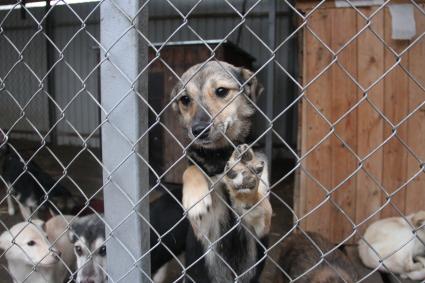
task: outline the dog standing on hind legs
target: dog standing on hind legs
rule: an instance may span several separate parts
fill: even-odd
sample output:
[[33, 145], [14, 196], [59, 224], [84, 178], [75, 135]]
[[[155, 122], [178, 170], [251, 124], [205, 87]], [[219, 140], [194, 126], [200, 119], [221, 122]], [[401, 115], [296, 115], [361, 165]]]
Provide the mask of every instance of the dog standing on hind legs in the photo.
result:
[[267, 238], [270, 228], [272, 210], [268, 197], [269, 185], [266, 157], [255, 152], [245, 143], [251, 127], [251, 118], [254, 113], [253, 101], [260, 95], [263, 89], [251, 72], [246, 69], [236, 67], [227, 63], [214, 61], [193, 66], [183, 74], [181, 80], [172, 91], [173, 107], [178, 113], [180, 121], [193, 143], [188, 150], [189, 157], [196, 165], [189, 166], [183, 174], [183, 206], [188, 212], [188, 217], [192, 227], [188, 233], [186, 252], [187, 277], [189, 282], [258, 282], [264, 263], [263, 257], [267, 246]]

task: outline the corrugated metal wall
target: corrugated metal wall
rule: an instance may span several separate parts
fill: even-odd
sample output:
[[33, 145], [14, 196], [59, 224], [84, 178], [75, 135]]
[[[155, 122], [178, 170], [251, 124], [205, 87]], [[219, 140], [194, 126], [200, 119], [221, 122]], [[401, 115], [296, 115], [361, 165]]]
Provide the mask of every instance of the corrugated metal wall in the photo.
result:
[[[48, 102], [47, 89], [46, 37], [40, 31], [39, 27], [34, 19], [40, 20], [43, 16], [44, 8], [32, 8], [30, 14], [26, 14], [22, 19], [20, 10], [8, 11], [0, 11], [0, 18], [3, 22], [4, 32], [0, 36], [0, 79], [4, 80], [5, 89], [0, 89], [0, 128], [5, 129], [12, 129], [12, 138], [23, 138], [31, 140], [40, 141], [40, 135], [45, 136], [49, 130]], [[54, 33], [54, 43], [59, 51], [55, 52], [55, 65], [54, 69], [55, 79], [56, 112], [59, 122], [56, 127], [58, 134], [58, 144], [64, 144], [81, 145], [83, 143], [78, 135], [85, 139], [92, 134], [92, 138], [88, 140], [89, 146], [99, 147], [99, 132], [95, 130], [99, 122], [99, 115], [96, 103], [99, 97], [98, 72], [93, 70], [98, 63], [98, 49], [92, 47], [96, 45], [92, 38], [99, 38], [99, 12], [95, 13], [88, 19], [86, 28], [81, 30], [81, 23], [75, 15], [65, 6], [56, 6], [53, 11], [55, 24]], [[84, 19], [95, 6], [91, 4], [73, 5], [76, 13]]]
[[[0, 127], [8, 129], [13, 126], [21, 132], [15, 136], [35, 140], [41, 140], [35, 133], [34, 127], [42, 131], [47, 129], [48, 124], [47, 105], [47, 99], [40, 87], [40, 80], [46, 71], [46, 60], [44, 59], [45, 41], [39, 36], [34, 37], [29, 45], [26, 44], [35, 31], [29, 28], [22, 29], [16, 28], [12, 28], [6, 31], [0, 38]], [[21, 58], [21, 53], [25, 62], [17, 64]]]
[[[86, 29], [81, 29], [81, 23], [75, 14], [65, 6], [57, 6], [54, 10], [55, 27], [54, 32], [56, 46], [63, 51], [63, 59], [59, 60], [55, 68], [55, 93], [59, 108], [57, 112], [58, 118], [65, 117], [58, 125], [58, 144], [82, 144], [77, 132], [84, 138], [92, 134], [88, 142], [90, 146], [99, 147], [99, 132], [97, 128], [99, 121], [99, 115], [96, 103], [99, 97], [98, 71], [93, 71], [98, 61], [98, 52], [94, 38], [99, 39], [99, 8], [90, 13], [97, 3], [71, 5], [75, 12], [81, 19], [88, 16]], [[22, 114], [12, 101], [11, 94], [22, 106], [33, 96], [25, 111], [25, 115], [42, 134], [48, 130], [48, 102], [46, 97], [39, 89], [39, 83], [23, 63], [18, 64], [10, 73], [9, 69], [19, 60], [19, 56], [5, 39], [6, 35], [21, 50], [38, 28], [28, 14], [25, 20], [20, 17], [20, 10], [9, 13], [4, 23], [5, 29], [4, 34], [0, 36], [0, 79], [5, 78], [6, 89], [0, 89], [0, 127], [8, 129], [13, 126], [15, 137], [22, 137], [39, 140], [35, 135], [27, 132], [35, 132], [24, 118], [17, 125], [13, 124]], [[201, 2], [189, 15], [189, 24], [204, 40], [221, 39], [228, 35], [241, 20], [234, 8], [242, 11], [243, 1], [232, 1], [233, 8], [222, 1], [210, 0]], [[250, 28], [266, 42], [269, 29], [267, 15], [268, 1], [262, 1], [253, 9], [242, 28], [232, 32], [228, 39], [258, 59], [255, 67], [260, 67], [272, 56], [266, 47], [249, 32], [246, 26]], [[169, 39], [170, 36], [183, 21], [180, 15], [164, 0], [150, 1], [149, 8], [150, 17], [149, 40], [153, 43], [168, 41], [200, 40], [198, 36], [185, 27]], [[40, 32], [26, 48], [23, 54], [23, 60], [42, 78], [46, 73], [46, 41]], [[275, 113], [281, 112], [291, 99], [288, 91], [288, 78], [277, 68], [276, 77]], [[281, 42], [288, 34], [290, 24], [286, 6], [278, 0], [277, 41]], [[294, 116], [286, 115], [273, 125], [277, 131], [291, 143], [295, 143], [295, 137], [288, 127], [293, 121]], [[278, 51], [277, 60], [287, 69], [289, 54], [294, 54], [289, 42]], [[198, 1], [193, 0], [174, 1], [177, 8], [185, 15]], [[43, 14], [43, 8], [35, 8], [31, 10], [35, 17], [40, 18]], [[264, 69], [259, 75], [261, 81], [266, 82], [266, 72]], [[257, 1], [250, 0], [246, 4], [246, 9], [250, 9]], [[0, 11], [0, 19], [4, 19], [8, 11]], [[265, 95], [258, 103], [264, 109]]]

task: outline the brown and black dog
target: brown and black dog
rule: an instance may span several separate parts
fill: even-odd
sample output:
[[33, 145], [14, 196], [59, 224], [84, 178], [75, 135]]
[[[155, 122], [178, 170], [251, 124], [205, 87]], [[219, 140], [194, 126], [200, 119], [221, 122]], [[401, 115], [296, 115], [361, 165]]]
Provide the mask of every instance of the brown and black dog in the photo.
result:
[[356, 282], [357, 275], [352, 263], [348, 257], [340, 250], [336, 249], [324, 257], [322, 262], [316, 266], [321, 260], [321, 255], [326, 253], [335, 248], [330, 242], [318, 233], [307, 232], [308, 238], [303, 234], [298, 232], [291, 234], [287, 239], [283, 239], [281, 253], [278, 262], [280, 267], [285, 273], [280, 270], [276, 270], [275, 279], [276, 283], [296, 282], [303, 283], [347, 283]]
[[243, 68], [239, 68], [224, 62], [215, 61], [193, 66], [182, 75], [181, 80], [172, 91], [173, 107], [177, 112], [182, 125], [191, 141], [191, 145], [188, 150], [188, 156], [192, 164], [183, 173], [183, 205], [187, 212], [192, 228], [187, 239], [186, 250], [186, 263], [189, 282], [253, 282], [257, 282], [262, 271], [270, 226], [272, 210], [268, 197], [269, 185], [267, 164], [265, 156], [255, 152], [245, 143], [251, 127], [251, 118], [254, 113], [253, 103], [261, 93], [263, 89], [251, 71]]

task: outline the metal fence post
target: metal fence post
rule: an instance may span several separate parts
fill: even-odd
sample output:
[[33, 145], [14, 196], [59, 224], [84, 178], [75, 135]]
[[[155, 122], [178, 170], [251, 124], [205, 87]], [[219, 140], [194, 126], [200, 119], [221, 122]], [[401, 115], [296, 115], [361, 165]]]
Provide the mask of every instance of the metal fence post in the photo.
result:
[[[267, 82], [266, 95], [267, 99], [266, 104], [266, 113], [269, 119], [273, 119], [273, 98], [274, 94], [275, 72], [275, 61], [273, 60], [268, 63], [267, 70]], [[269, 31], [268, 37], [269, 47], [273, 50], [275, 49], [276, 33], [276, 0], [270, 0], [269, 3], [268, 17]], [[271, 170], [272, 164], [273, 138], [273, 133], [271, 129], [270, 132], [266, 135], [265, 146], [265, 151]], [[273, 51], [273, 58], [275, 54]]]
[[56, 101], [56, 93], [55, 84], [56, 80], [55, 75], [55, 70], [52, 68], [55, 63], [55, 50], [52, 45], [51, 41], [55, 42], [54, 25], [55, 25], [53, 11], [50, 11], [51, 7], [50, 1], [46, 1], [45, 13], [50, 13], [46, 18], [44, 26], [46, 37], [46, 68], [49, 72], [47, 76], [47, 91], [50, 97], [48, 100], [48, 113], [50, 137], [50, 141], [52, 145], [57, 145], [58, 141], [57, 128], [59, 128], [55, 125], [58, 119], [56, 106], [54, 101]]
[[102, 50], [101, 58], [102, 62], [101, 71], [101, 98], [102, 104], [107, 114], [103, 115], [102, 138], [102, 154], [104, 166], [104, 189], [105, 219], [110, 228], [106, 230], [106, 237], [112, 236], [107, 242], [107, 270], [110, 282], [151, 282], [146, 276], [150, 276], [150, 261], [149, 256], [144, 257], [142, 261], [138, 261], [143, 254], [149, 247], [149, 225], [137, 214], [139, 213], [149, 220], [149, 203], [148, 198], [139, 205], [135, 205], [149, 189], [148, 168], [135, 153], [136, 151], [147, 159], [148, 149], [147, 138], [136, 144], [136, 142], [148, 128], [148, 111], [141, 101], [137, 94], [147, 97], [147, 74], [138, 75], [141, 66], [146, 66], [147, 62], [148, 50], [147, 46], [140, 41], [136, 29], [140, 32], [147, 34], [147, 13], [146, 9], [139, 10], [144, 1], [122, 0], [118, 1], [105, 1], [101, 6], [101, 15], [100, 30]]

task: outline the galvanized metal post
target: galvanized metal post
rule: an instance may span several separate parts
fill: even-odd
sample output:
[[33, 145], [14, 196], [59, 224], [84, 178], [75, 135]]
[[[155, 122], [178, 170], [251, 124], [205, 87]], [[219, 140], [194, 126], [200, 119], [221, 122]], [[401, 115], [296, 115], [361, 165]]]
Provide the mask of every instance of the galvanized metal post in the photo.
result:
[[[273, 118], [273, 102], [275, 77], [275, 68], [274, 59], [267, 65], [267, 75], [266, 98], [266, 113], [270, 120]], [[273, 50], [275, 49], [276, 33], [276, 0], [269, 0], [269, 13], [268, 17], [269, 33], [268, 35], [269, 39], [269, 47]], [[272, 131], [271, 131], [266, 135], [265, 146], [265, 151], [268, 161], [270, 168], [271, 171], [272, 163], [273, 137]], [[275, 53], [272, 54], [275, 56]]]
[[[288, 54], [293, 54], [293, 56], [288, 56], [288, 68], [290, 72], [294, 78], [299, 78], [299, 54], [298, 45], [299, 41], [297, 40], [298, 34], [294, 36], [296, 40], [291, 40], [288, 49]], [[288, 119], [286, 119], [286, 124], [287, 132], [289, 133], [288, 138], [291, 145], [297, 145], [298, 117], [298, 102], [289, 113], [290, 114]], [[293, 101], [298, 95], [299, 90], [295, 84], [290, 82], [290, 79], [288, 79], [287, 94], [289, 96], [288, 100]], [[295, 32], [296, 26], [294, 20], [297, 16], [293, 9], [289, 9], [289, 28], [288, 34]], [[291, 5], [295, 5], [295, 0], [290, 1]], [[291, 155], [291, 159], [295, 156]]]
[[143, 253], [150, 247], [149, 227], [137, 213], [141, 213], [149, 221], [149, 203], [148, 198], [138, 206], [134, 206], [149, 189], [148, 167], [135, 155], [136, 151], [147, 159], [148, 149], [147, 138], [136, 145], [136, 142], [148, 128], [148, 111], [135, 92], [147, 97], [147, 72], [138, 77], [141, 66], [146, 66], [148, 58], [148, 47], [140, 41], [136, 29], [147, 35], [147, 23], [148, 15], [146, 9], [139, 11], [144, 1], [125, 0], [113, 1], [106, 0], [101, 4], [101, 11], [100, 32], [102, 49], [101, 60], [105, 60], [101, 67], [101, 99], [103, 107], [109, 113], [101, 118], [107, 121], [102, 128], [102, 155], [105, 168], [104, 173], [104, 181], [106, 185], [104, 189], [105, 219], [111, 229], [106, 228], [106, 237], [112, 236], [107, 243], [107, 271], [111, 282], [150, 282], [145, 275], [150, 276], [150, 260], [149, 256], [138, 262]]
[[47, 99], [48, 107], [48, 119], [50, 134], [50, 144], [56, 145], [58, 141], [57, 129], [58, 128], [54, 126], [58, 119], [56, 109], [57, 111], [54, 101], [56, 101], [56, 94], [55, 85], [56, 79], [55, 74], [55, 70], [51, 69], [55, 62], [55, 53], [56, 51], [53, 47], [50, 41], [55, 42], [54, 25], [54, 16], [52, 11], [50, 11], [51, 7], [50, 1], [46, 1], [46, 5], [45, 10], [46, 13], [51, 12], [47, 16], [44, 23], [44, 32], [47, 37], [45, 43], [46, 41], [46, 69], [50, 71], [47, 76], [47, 93], [49, 94], [50, 98]]

